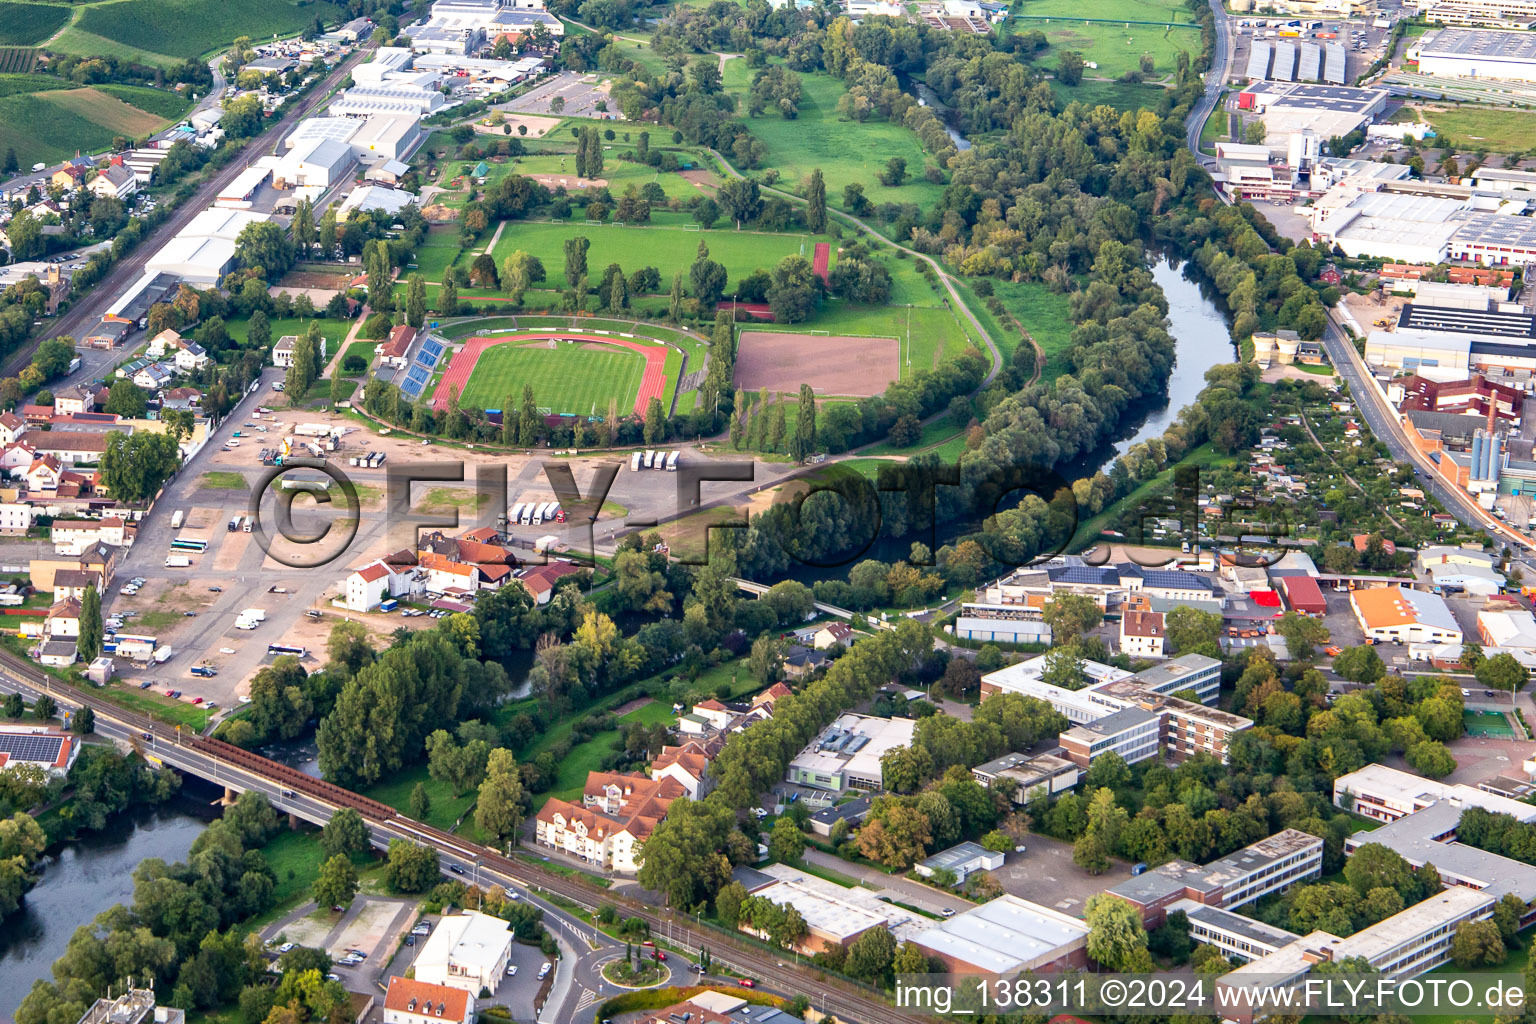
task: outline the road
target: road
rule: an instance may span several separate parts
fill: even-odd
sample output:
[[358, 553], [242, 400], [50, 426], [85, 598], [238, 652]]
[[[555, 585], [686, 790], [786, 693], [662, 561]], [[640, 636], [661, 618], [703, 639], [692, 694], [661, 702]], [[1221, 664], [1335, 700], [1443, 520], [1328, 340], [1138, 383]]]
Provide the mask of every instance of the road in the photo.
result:
[[435, 847], [446, 876], [483, 885], [501, 885], [539, 903], [572, 957], [561, 962], [550, 1003], [539, 1017], [542, 1023], [586, 1024], [594, 1003], [612, 993], [595, 971], [611, 954], [589, 924], [542, 899], [548, 893], [593, 911], [602, 903], [614, 903], [622, 916], [644, 920], [656, 940], [693, 955], [706, 946], [723, 977], [750, 976], [765, 990], [786, 994], [805, 993], [819, 1009], [862, 1024], [918, 1024], [918, 1018], [895, 1010], [876, 991], [788, 962], [723, 930], [707, 929], [667, 910], [661, 910], [580, 879], [563, 875], [417, 822], [384, 805], [227, 744], [197, 738], [106, 702], [87, 691], [58, 683], [17, 657], [0, 653], [0, 692], [20, 692], [31, 699], [48, 692], [64, 710], [88, 705], [94, 710], [96, 734], [134, 746], [155, 762], [195, 775], [231, 791], [261, 791], [279, 811], [322, 826], [340, 806], [353, 807], [365, 816], [373, 846], [383, 849], [398, 839]]
[[[63, 335], [79, 339], [94, 325], [114, 299], [142, 275], [146, 263], [155, 252], [215, 201], [219, 191], [241, 173], [256, 157], [272, 152], [295, 123], [328, 99], [333, 88], [373, 51], [371, 45], [361, 47], [339, 64], [296, 107], [249, 144], [243, 155], [218, 171], [156, 229], [142, 238], [132, 252], [117, 264], [75, 306], [48, 325], [43, 337], [33, 340], [12, 355], [0, 375], [14, 375], [29, 362], [35, 349], [46, 338]], [[68, 383], [93, 380], [122, 359], [122, 352], [81, 349], [82, 367], [68, 379]]]
[[1201, 99], [1191, 110], [1186, 120], [1186, 144], [1198, 161], [1204, 163], [1206, 158], [1200, 152], [1199, 141], [1205, 122], [1215, 109], [1230, 76], [1231, 44], [1231, 20], [1220, 2], [1213, 0], [1210, 4], [1215, 20], [1214, 47], [1211, 66], [1205, 77], [1205, 90]]

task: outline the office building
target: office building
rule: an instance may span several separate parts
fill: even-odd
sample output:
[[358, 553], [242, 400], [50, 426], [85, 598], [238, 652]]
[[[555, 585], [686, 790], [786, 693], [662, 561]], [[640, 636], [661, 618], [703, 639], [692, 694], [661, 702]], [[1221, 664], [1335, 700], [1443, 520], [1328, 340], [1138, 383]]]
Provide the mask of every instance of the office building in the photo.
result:
[[1510, 815], [1523, 822], [1536, 821], [1536, 806], [1486, 793], [1465, 785], [1443, 783], [1379, 764], [1373, 764], [1335, 779], [1333, 802], [1341, 808], [1382, 822], [1391, 822], [1420, 811], [1439, 801], [1446, 801], [1462, 807], [1478, 806], [1493, 813]]
[[1451, 26], [1467, 26], [1523, 30], [1536, 26], [1536, 0], [1418, 0], [1420, 11], [1430, 23], [1440, 23]]
[[1169, 909], [1180, 900], [1192, 900], [1200, 904], [1230, 910], [1322, 874], [1323, 839], [1295, 829], [1287, 829], [1201, 867], [1184, 860], [1171, 861], [1105, 890], [1135, 907], [1148, 930], [1161, 926]]
[[884, 719], [845, 712], [791, 761], [787, 775], [788, 782], [835, 792], [856, 789], [878, 791], [884, 789], [881, 757], [893, 747], [911, 745], [915, 724], [911, 719]]
[[461, 989], [474, 997], [484, 989], [495, 992], [503, 977], [510, 955], [513, 936], [505, 920], [475, 911], [466, 911], [461, 914], [443, 917], [424, 944], [414, 963], [415, 981]]

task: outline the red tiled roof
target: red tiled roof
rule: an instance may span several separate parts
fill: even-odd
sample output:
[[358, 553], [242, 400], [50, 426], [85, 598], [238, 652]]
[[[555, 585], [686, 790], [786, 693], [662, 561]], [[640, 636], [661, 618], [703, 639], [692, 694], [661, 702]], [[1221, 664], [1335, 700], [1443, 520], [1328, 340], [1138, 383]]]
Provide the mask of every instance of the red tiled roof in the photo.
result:
[[[466, 990], [395, 976], [391, 976], [385, 1002], [385, 1010], [456, 1021], [464, 1021], [468, 1014], [469, 994]], [[431, 1004], [432, 1010], [425, 1009], [427, 1004]]]
[[374, 582], [388, 576], [390, 572], [388, 567], [381, 562], [375, 561], [355, 571], [367, 582]]

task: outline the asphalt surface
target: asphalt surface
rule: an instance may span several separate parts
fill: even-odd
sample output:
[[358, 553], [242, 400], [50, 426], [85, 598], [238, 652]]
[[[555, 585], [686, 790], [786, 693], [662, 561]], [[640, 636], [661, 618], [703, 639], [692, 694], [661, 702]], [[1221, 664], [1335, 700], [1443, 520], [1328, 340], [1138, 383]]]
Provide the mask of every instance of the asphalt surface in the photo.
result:
[[[47, 338], [64, 335], [79, 339], [129, 285], [138, 280], [151, 256], [214, 202], [220, 190], [247, 168], [256, 157], [272, 153], [294, 124], [328, 100], [334, 87], [359, 63], [372, 52], [372, 45], [359, 48], [333, 69], [296, 107], [251, 143], [240, 157], [218, 171], [151, 233], [142, 238], [138, 245], [83, 297], [72, 308], [48, 324], [43, 336], [28, 343], [12, 355], [0, 375], [14, 375], [30, 361], [35, 350]], [[121, 360], [121, 352], [81, 349], [82, 366], [70, 380], [93, 379], [101, 375], [101, 371]]]
[[1228, 80], [1232, 49], [1231, 38], [1231, 20], [1221, 3], [1213, 1], [1209, 4], [1215, 19], [1215, 40], [1212, 64], [1205, 77], [1205, 92], [1186, 120], [1186, 145], [1200, 163], [1205, 163], [1206, 159], [1200, 152], [1199, 141], [1205, 122], [1215, 108]]

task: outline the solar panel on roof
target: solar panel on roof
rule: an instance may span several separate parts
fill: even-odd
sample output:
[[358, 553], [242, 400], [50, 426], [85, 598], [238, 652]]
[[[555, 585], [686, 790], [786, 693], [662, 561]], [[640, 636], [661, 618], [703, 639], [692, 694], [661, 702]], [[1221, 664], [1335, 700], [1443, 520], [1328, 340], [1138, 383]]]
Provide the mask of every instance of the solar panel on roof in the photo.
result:
[[57, 736], [34, 734], [12, 734], [0, 733], [0, 751], [9, 755], [11, 759], [52, 764], [58, 760], [64, 739]]

